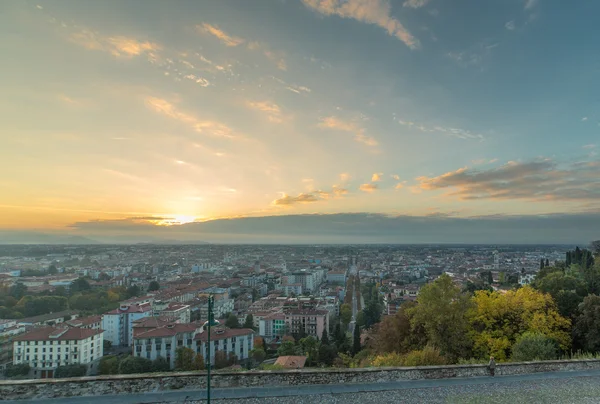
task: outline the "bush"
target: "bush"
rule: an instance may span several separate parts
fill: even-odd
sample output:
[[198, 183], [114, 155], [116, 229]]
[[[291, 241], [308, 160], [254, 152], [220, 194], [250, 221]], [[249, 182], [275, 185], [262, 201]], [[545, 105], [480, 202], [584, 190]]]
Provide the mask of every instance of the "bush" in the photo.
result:
[[79, 377], [85, 376], [87, 373], [87, 365], [73, 364], [71, 365], [61, 366], [57, 367], [56, 372], [55, 370], [54, 377], [56, 378]]
[[153, 362], [152, 360], [152, 371], [155, 372], [167, 372], [171, 370], [170, 363], [163, 357], [158, 356]]
[[550, 360], [557, 359], [558, 353], [556, 341], [545, 336], [544, 334], [527, 332], [517, 339], [512, 348], [512, 361], [519, 361]]
[[371, 362], [372, 366], [377, 367], [395, 367], [402, 366], [403, 364], [404, 355], [394, 352], [382, 354], [376, 356]]
[[119, 360], [115, 355], [111, 355], [103, 357], [100, 361], [98, 372], [101, 375], [113, 375], [119, 373]]
[[139, 357], [129, 356], [119, 362], [118, 370], [119, 374], [126, 374], [147, 373], [152, 372], [152, 361], [148, 359]]
[[425, 366], [444, 365], [448, 363], [446, 359], [440, 352], [438, 349], [428, 346], [427, 346], [422, 350], [412, 351], [407, 354], [404, 358], [404, 366]]
[[30, 370], [30, 366], [27, 364], [20, 364], [16, 365], [13, 365], [9, 367], [5, 370], [5, 376], [8, 377], [28, 376]]

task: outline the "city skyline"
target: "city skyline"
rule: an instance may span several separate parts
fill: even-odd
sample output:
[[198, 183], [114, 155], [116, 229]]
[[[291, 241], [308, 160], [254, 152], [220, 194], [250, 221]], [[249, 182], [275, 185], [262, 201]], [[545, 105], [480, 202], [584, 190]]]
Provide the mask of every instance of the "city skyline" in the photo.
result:
[[588, 3], [564, 5], [542, 0], [491, 1], [484, 10], [476, 0], [452, 4], [436, 0], [274, 0], [201, 2], [117, 1], [46, 1], [9, 2], [0, 18], [0, 44], [6, 56], [2, 68], [0, 176], [0, 236], [31, 232], [133, 241], [153, 239], [200, 240], [211, 242], [417, 242], [554, 242], [579, 243], [597, 238], [600, 219], [600, 120], [597, 97], [599, 66], [593, 56], [600, 31], [594, 20], [600, 5]]

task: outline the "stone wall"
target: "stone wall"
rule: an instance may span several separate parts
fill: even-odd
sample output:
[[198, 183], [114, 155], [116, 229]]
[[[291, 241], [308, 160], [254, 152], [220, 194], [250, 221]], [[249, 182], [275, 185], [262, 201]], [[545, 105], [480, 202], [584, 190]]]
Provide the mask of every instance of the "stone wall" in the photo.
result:
[[[213, 388], [246, 387], [354, 383], [391, 382], [393, 381], [488, 376], [486, 365], [454, 365], [444, 366], [390, 368], [339, 369], [311, 369], [280, 371], [214, 372], [211, 379]], [[206, 388], [206, 372], [182, 372], [180, 373], [160, 373], [152, 374], [103, 376], [62, 379], [0, 381], [0, 397], [4, 400], [16, 399], [29, 400], [34, 399], [97, 395], [139, 393], [179, 389], [200, 390]], [[514, 375], [541, 372], [587, 370], [600, 369], [600, 360], [575, 360], [571, 361], [548, 361], [499, 364], [496, 369], [496, 375]]]

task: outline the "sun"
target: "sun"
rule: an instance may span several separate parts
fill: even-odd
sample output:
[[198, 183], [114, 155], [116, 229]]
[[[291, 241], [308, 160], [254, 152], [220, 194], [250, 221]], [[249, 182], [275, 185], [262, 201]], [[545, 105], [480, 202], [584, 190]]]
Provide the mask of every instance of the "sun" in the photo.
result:
[[181, 225], [194, 222], [198, 219], [194, 216], [186, 215], [167, 215], [163, 217], [157, 217], [156, 220], [150, 220], [150, 222], [156, 225], [161, 226], [166, 226]]

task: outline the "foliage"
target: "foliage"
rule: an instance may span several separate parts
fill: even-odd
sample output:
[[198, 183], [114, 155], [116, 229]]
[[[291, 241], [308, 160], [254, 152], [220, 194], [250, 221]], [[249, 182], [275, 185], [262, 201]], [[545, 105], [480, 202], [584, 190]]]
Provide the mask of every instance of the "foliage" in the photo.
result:
[[260, 363], [264, 361], [266, 357], [266, 355], [265, 351], [261, 348], [256, 348], [256, 347], [250, 351], [249, 355], [255, 363]]
[[135, 297], [140, 296], [141, 292], [141, 290], [139, 286], [137, 285], [133, 285], [126, 289], [126, 297], [127, 299]]
[[275, 364], [261, 364], [259, 367], [260, 370], [285, 370], [285, 367], [281, 365]]
[[21, 298], [14, 307], [14, 310], [22, 314], [23, 316], [28, 317], [49, 313], [62, 311], [68, 309], [68, 302], [65, 297], [53, 296], [32, 296], [28, 295]]
[[511, 359], [514, 361], [552, 360], [558, 357], [556, 342], [553, 340], [540, 333], [527, 332], [520, 336], [512, 347], [512, 355]]
[[411, 330], [418, 331], [422, 328], [426, 337], [426, 343], [440, 349], [443, 355], [455, 360], [461, 357], [469, 357], [472, 344], [472, 339], [469, 334], [470, 329], [467, 315], [467, 311], [472, 305], [468, 295], [461, 292], [448, 275], [444, 274], [433, 282], [426, 285], [421, 289], [417, 301], [417, 305], [408, 309], [408, 314], [411, 318]]
[[444, 365], [448, 363], [447, 359], [441, 354], [439, 350], [430, 346], [426, 346], [423, 350], [418, 350], [412, 351], [405, 355], [403, 362], [403, 366], [423, 366]]
[[600, 255], [600, 240], [595, 240], [590, 243], [590, 247], [594, 255]]
[[229, 313], [229, 314], [225, 322], [225, 326], [229, 328], [240, 328], [240, 326], [238, 318], [233, 313]]
[[188, 371], [195, 370], [194, 361], [195, 352], [191, 349], [187, 347], [181, 346], [176, 349], [175, 356], [175, 370]]
[[377, 367], [396, 367], [403, 366], [404, 360], [404, 355], [396, 352], [389, 352], [387, 353], [383, 353], [376, 356], [371, 362], [372, 366]]
[[319, 362], [323, 365], [328, 366], [332, 365], [338, 353], [336, 348], [334, 344], [329, 345], [322, 342], [319, 348], [318, 354]]
[[103, 351], [105, 352], [111, 349], [112, 345], [112, 341], [108, 340], [104, 339], [106, 340], [103, 340]]
[[309, 336], [304, 338], [300, 339], [299, 343], [302, 353], [307, 356], [307, 366], [314, 366], [318, 362], [319, 358], [318, 358], [320, 342], [313, 336]]
[[194, 358], [194, 368], [197, 370], [202, 370], [206, 369], [206, 367], [203, 355], [201, 354], [196, 354]]
[[358, 354], [361, 350], [360, 329], [357, 323], [354, 327], [353, 338], [353, 342], [352, 351], [353, 355], [354, 355]]
[[153, 360], [152, 363], [152, 371], [155, 372], [167, 372], [171, 370], [170, 364], [165, 357], [160, 356]]
[[574, 337], [578, 343], [584, 350], [594, 352], [600, 351], [600, 296], [590, 295], [585, 297], [580, 307], [580, 314], [576, 319], [573, 331]]
[[119, 359], [115, 356], [109, 355], [105, 356], [100, 360], [98, 373], [101, 375], [113, 375], [119, 373]]
[[352, 309], [350, 305], [346, 303], [341, 306], [340, 311], [340, 317], [342, 322], [344, 326], [347, 326], [350, 322], [352, 318]]
[[119, 374], [128, 374], [147, 373], [152, 371], [152, 361], [148, 359], [139, 357], [132, 356], [128, 356], [119, 362], [118, 371]]
[[540, 278], [536, 277], [533, 286], [537, 289], [545, 293], [549, 293], [555, 300], [558, 308], [561, 315], [567, 317], [576, 314], [578, 305], [583, 301], [583, 299], [587, 294], [587, 290], [585, 282], [572, 274], [563, 272], [559, 270], [551, 272]]
[[217, 369], [225, 368], [226, 367], [230, 364], [225, 351], [218, 350], [215, 352], [214, 359], [214, 367]]
[[29, 364], [18, 364], [7, 367], [4, 373], [6, 377], [11, 377], [26, 376], [29, 374], [30, 368]]
[[302, 354], [301, 348], [296, 346], [294, 342], [290, 341], [284, 341], [280, 346], [277, 351], [278, 356], [298, 355]]
[[558, 312], [556, 304], [550, 295], [539, 292], [527, 286], [522, 288], [504, 293], [496, 292], [477, 292], [473, 298], [475, 305], [469, 312], [469, 317], [472, 327], [472, 336], [474, 340], [474, 352], [477, 357], [486, 357], [492, 355], [498, 360], [507, 360], [510, 356], [511, 347], [516, 341], [518, 337], [528, 331], [542, 333], [558, 342], [561, 349], [566, 351], [570, 346], [571, 342], [569, 334], [570, 320], [563, 317]]
[[411, 325], [411, 319], [408, 313], [410, 308], [415, 306], [416, 304], [412, 302], [408, 302], [401, 305], [395, 315], [387, 316], [376, 326], [372, 341], [369, 345], [373, 349], [378, 353], [385, 353], [390, 352], [405, 353], [413, 349], [418, 348], [421, 341], [425, 341], [426, 338], [423, 327], [416, 327], [413, 329]]
[[78, 377], [86, 376], [87, 372], [87, 366], [79, 364], [70, 364], [72, 365], [61, 366], [57, 367], [53, 377], [57, 378]]
[[74, 294], [79, 292], [83, 292], [91, 289], [89, 282], [85, 279], [81, 277], [72, 282], [69, 289], [71, 294]]
[[243, 327], [243, 328], [254, 329], [254, 321], [253, 316], [250, 312], [250, 314], [247, 314], [245, 320]]
[[579, 265], [584, 269], [593, 267], [594, 263], [594, 257], [592, 251], [585, 249], [581, 249], [577, 246], [576, 249], [572, 251], [566, 251], [566, 266], [568, 267], [573, 264]]
[[156, 281], [154, 280], [150, 282], [147, 290], [150, 292], [154, 291], [158, 291], [160, 288], [160, 284]]

